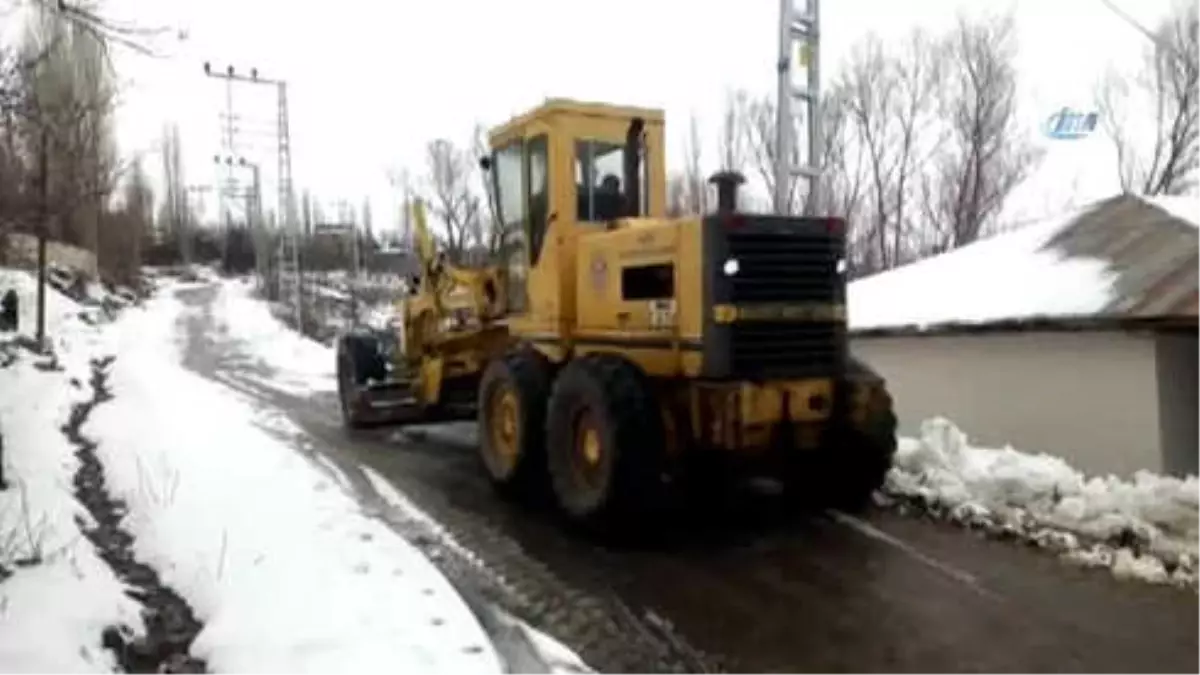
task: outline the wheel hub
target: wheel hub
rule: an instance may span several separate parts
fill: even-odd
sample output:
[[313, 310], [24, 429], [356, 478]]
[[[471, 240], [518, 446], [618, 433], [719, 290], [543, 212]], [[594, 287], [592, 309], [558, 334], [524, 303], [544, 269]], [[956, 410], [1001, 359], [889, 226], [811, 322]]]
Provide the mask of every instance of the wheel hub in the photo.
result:
[[518, 410], [519, 406], [515, 393], [510, 389], [505, 389], [494, 396], [492, 402], [492, 444], [500, 458], [508, 467], [515, 461], [517, 453], [518, 419]]
[[581, 442], [583, 456], [585, 460], [589, 465], [594, 466], [598, 464], [600, 460], [601, 454], [600, 442], [598, 434], [595, 429], [590, 426], [586, 426], [581, 430], [582, 438]]
[[603, 448], [598, 427], [590, 411], [585, 411], [580, 413], [575, 422], [573, 464], [575, 473], [584, 484], [595, 485], [601, 480], [603, 453]]

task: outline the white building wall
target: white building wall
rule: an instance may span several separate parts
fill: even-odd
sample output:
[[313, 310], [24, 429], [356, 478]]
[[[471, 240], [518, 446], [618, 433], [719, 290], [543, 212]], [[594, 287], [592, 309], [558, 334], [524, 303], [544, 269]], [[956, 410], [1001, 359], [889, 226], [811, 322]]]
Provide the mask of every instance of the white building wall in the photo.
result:
[[945, 336], [852, 337], [852, 353], [875, 368], [888, 380], [904, 435], [916, 435], [922, 420], [939, 415], [952, 419], [976, 444], [994, 447], [1009, 445], [1025, 451], [1054, 453], [1090, 475], [1111, 473], [1127, 476], [1142, 468], [1160, 472], [1163, 468], [1154, 336], [1116, 332], [1027, 332]]

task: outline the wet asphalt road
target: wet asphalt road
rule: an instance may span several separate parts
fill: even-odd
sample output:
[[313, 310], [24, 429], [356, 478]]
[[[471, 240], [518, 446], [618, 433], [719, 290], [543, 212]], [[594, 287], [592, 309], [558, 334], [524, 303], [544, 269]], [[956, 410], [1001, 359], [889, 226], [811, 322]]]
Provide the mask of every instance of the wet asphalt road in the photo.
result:
[[[1113, 580], [1107, 573], [1073, 568], [1042, 552], [978, 536], [949, 525], [879, 511], [858, 519], [832, 514], [784, 517], [769, 498], [746, 498], [712, 508], [677, 527], [658, 546], [636, 550], [604, 549], [567, 535], [551, 515], [528, 512], [497, 499], [476, 463], [470, 425], [407, 433], [383, 430], [351, 435], [342, 429], [334, 393], [300, 396], [265, 385], [275, 375], [245, 355], [237, 339], [217, 331], [211, 311], [215, 287], [178, 291], [190, 311], [179, 326], [187, 341], [185, 365], [254, 399], [264, 411], [282, 414], [302, 430], [294, 445], [355, 490], [365, 505], [431, 550], [449, 577], [471, 597], [481, 598], [533, 623], [575, 649], [592, 666], [603, 671], [908, 672], [1198, 672], [1198, 601], [1196, 593]], [[432, 543], [430, 537], [389, 510], [364, 471], [374, 470], [429, 514], [480, 561], [483, 569]]]

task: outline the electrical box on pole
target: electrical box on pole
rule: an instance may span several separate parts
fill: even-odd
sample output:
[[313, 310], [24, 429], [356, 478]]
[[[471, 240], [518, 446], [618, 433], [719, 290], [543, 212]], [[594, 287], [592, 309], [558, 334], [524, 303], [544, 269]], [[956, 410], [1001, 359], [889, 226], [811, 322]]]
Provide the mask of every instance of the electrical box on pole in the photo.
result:
[[[777, 96], [774, 180], [774, 208], [776, 213], [787, 216], [792, 210], [792, 186], [795, 177], [800, 176], [808, 180], [807, 202], [810, 209], [819, 209], [819, 178], [821, 173], [820, 100], [819, 0], [807, 0], [803, 10], [798, 10], [794, 0], [780, 0], [779, 25], [779, 48], [777, 68], [778, 81]], [[794, 136], [797, 129], [794, 105], [797, 101], [802, 105], [807, 150], [805, 159], [801, 161], [798, 151], [798, 140]], [[806, 72], [805, 84], [799, 87], [792, 78], [799, 67]]]

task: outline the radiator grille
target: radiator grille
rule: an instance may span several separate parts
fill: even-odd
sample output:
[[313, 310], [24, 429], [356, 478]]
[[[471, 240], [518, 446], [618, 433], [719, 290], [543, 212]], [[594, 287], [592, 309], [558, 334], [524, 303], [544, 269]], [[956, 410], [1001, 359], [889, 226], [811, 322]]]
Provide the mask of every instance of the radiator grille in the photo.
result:
[[842, 324], [827, 322], [808, 322], [756, 321], [735, 323], [731, 326], [732, 370], [737, 376], [746, 377], [776, 376], [812, 376], [831, 375], [839, 372], [844, 356], [842, 352], [844, 341]]
[[827, 303], [836, 301], [841, 282], [836, 268], [841, 254], [838, 238], [826, 236], [801, 235], [789, 232], [757, 232], [747, 229], [729, 232], [727, 240], [729, 255], [738, 261], [738, 272], [730, 280], [731, 301], [735, 304], [777, 302], [814, 302]]

